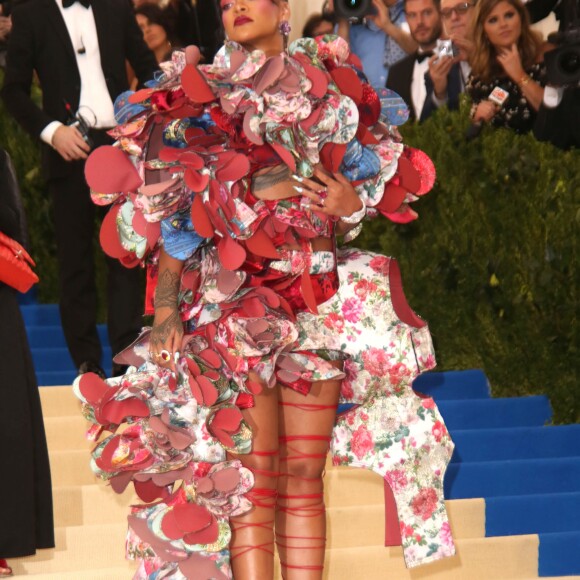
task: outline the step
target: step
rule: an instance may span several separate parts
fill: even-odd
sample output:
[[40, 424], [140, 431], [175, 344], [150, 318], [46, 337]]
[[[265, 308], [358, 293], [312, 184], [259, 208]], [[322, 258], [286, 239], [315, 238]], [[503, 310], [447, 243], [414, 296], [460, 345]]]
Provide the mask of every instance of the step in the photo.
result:
[[422, 579], [429, 580], [511, 580], [529, 578], [537, 578], [538, 537], [533, 535], [500, 538], [466, 539], [456, 541], [457, 555], [411, 570], [405, 569], [401, 548], [355, 547], [327, 551], [326, 578], [334, 580], [392, 580]]
[[109, 568], [105, 568], [98, 570], [75, 570], [67, 572], [47, 573], [28, 573], [26, 578], [32, 578], [35, 580], [130, 580], [135, 572], [136, 566], [135, 562], [127, 562], [122, 566]]
[[[70, 386], [77, 375], [77, 369], [70, 368], [69, 370], [49, 371], [37, 371], [36, 373], [37, 385], [44, 387], [68, 385], [70, 389]], [[105, 368], [105, 373], [109, 370]]]
[[486, 511], [485, 522], [486, 536], [495, 536], [538, 533], [580, 532], [580, 491], [570, 493], [553, 493], [489, 498], [485, 501]]
[[555, 489], [562, 493], [580, 491], [580, 458], [550, 458], [548, 459], [535, 459], [516, 461], [502, 461], [450, 464], [447, 470], [444, 487], [446, 498], [451, 499], [474, 497], [482, 497], [486, 498], [516, 495], [527, 495], [553, 493]]
[[540, 534], [539, 565], [539, 576], [580, 575], [580, 531], [563, 533]]
[[60, 325], [60, 316], [58, 304], [31, 304], [29, 305], [22, 305], [21, 310], [24, 320], [26, 326], [33, 325]]
[[52, 487], [84, 485], [94, 484], [97, 480], [90, 467], [90, 455], [88, 450], [79, 450], [53, 451], [49, 449], [49, 457], [51, 469]]
[[44, 424], [48, 447], [52, 451], [76, 450], [80, 449], [88, 452], [94, 445], [94, 443], [86, 439], [85, 434], [91, 424], [80, 414], [80, 401], [79, 407], [76, 415], [72, 415], [55, 417], [49, 416], [44, 418]]
[[441, 400], [437, 403], [451, 434], [455, 430], [481, 429], [532, 426], [543, 426], [550, 420], [552, 414], [548, 398], [544, 396], [526, 396], [528, 397], [485, 399], [454, 401]]
[[489, 398], [491, 394], [489, 382], [484, 372], [478, 368], [469, 370], [438, 372], [426, 372], [419, 376], [413, 383], [413, 389], [418, 392], [431, 396], [438, 401], [443, 400], [482, 399]]
[[452, 461], [457, 462], [487, 461], [517, 459], [524, 459], [580, 456], [580, 423], [571, 425], [485, 429], [453, 430], [453, 439], [456, 446]]
[[44, 418], [55, 417], [72, 416], [76, 417], [80, 415], [80, 401], [76, 398], [70, 385], [65, 386], [43, 386], [39, 388], [40, 399]]
[[[37, 348], [32, 350], [32, 355], [35, 368], [37, 372], [77, 370], [67, 347], [61, 347], [53, 348], [47, 347]], [[110, 347], [103, 347], [102, 362], [107, 362], [111, 360], [111, 351]]]
[[[514, 579], [534, 577], [537, 570], [538, 537], [531, 535], [499, 538], [458, 539], [456, 543], [458, 555], [431, 564], [427, 567], [412, 571], [405, 569], [401, 548], [386, 548], [381, 546], [335, 547], [329, 543], [326, 560], [327, 576], [333, 580], [355, 578], [376, 579], [395, 578], [400, 579], [417, 578], [428, 572], [429, 579], [453, 580], [457, 578], [473, 580], [499, 578]], [[64, 527], [55, 528], [56, 549], [39, 551], [34, 557], [12, 559], [10, 563], [16, 575], [26, 575], [71, 572], [77, 570], [95, 572], [105, 569], [126, 567], [128, 579], [137, 565], [124, 561], [124, 542], [127, 524], [121, 523]]]
[[[37, 325], [33, 324], [26, 327], [29, 342], [31, 349], [40, 348], [62, 348], [67, 346], [63, 330], [61, 324], [53, 325]], [[104, 323], [97, 326], [98, 336], [103, 346], [108, 346], [107, 326]]]
[[[91, 485], [56, 487], [53, 491], [55, 522], [56, 527], [91, 525], [108, 523], [112, 524], [124, 522], [129, 512], [129, 505], [140, 502], [134, 493], [128, 491], [121, 495], [114, 493], [112, 489], [102, 482]], [[382, 545], [384, 540], [385, 522], [384, 506], [381, 499], [381, 503], [364, 505], [340, 505], [335, 501], [328, 501], [327, 511], [331, 529], [330, 536], [333, 545], [347, 547], [352, 544], [352, 538], [356, 537], [360, 545]], [[481, 538], [485, 536], [485, 505], [482, 499], [470, 499], [468, 500], [453, 500], [446, 503], [451, 525], [455, 538]]]

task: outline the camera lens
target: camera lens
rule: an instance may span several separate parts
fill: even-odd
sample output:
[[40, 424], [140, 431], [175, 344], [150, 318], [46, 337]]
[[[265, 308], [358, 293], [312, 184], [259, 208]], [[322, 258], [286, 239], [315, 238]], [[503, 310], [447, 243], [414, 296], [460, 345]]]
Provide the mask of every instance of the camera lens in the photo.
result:
[[560, 62], [560, 67], [565, 74], [570, 75], [574, 75], [580, 71], [580, 51], [577, 47], [575, 50], [570, 50], [566, 51], [561, 55]]
[[347, 18], [360, 18], [373, 13], [374, 8], [372, 4], [372, 0], [335, 0], [334, 4], [335, 8], [335, 12], [338, 17]]

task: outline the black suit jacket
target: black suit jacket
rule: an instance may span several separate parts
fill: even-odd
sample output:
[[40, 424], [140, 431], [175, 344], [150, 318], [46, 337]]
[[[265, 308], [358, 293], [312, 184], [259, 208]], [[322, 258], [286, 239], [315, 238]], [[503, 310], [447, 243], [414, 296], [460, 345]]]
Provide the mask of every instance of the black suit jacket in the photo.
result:
[[[67, 119], [64, 99], [77, 111], [80, 98], [80, 78], [73, 46], [66, 26], [55, 0], [26, 0], [15, 5], [12, 16], [13, 26], [8, 47], [7, 64], [2, 95], [8, 110], [24, 128], [28, 132], [35, 137], [39, 137], [43, 129], [51, 122], [56, 120], [65, 123]], [[158, 68], [154, 55], [145, 44], [129, 0], [94, 0], [92, 4], [100, 51], [101, 65], [112, 101], [128, 87], [125, 59], [129, 61], [141, 83], [151, 78]], [[71, 166], [55, 151], [46, 144], [43, 148], [43, 168], [49, 178], [65, 175]], [[34, 70], [38, 76], [43, 94], [42, 108], [38, 107], [30, 97], [31, 86]]]
[[[447, 107], [451, 110], [459, 110], [459, 98], [462, 91], [461, 72], [460, 63], [456, 62], [452, 66], [448, 74], [447, 97]], [[429, 73], [427, 73], [425, 79], [427, 94], [421, 117], [421, 122], [429, 117], [437, 108], [432, 99], [434, 87]]]
[[412, 122], [417, 118], [417, 113], [415, 110], [411, 95], [411, 87], [416, 56], [414, 53], [404, 58], [390, 67], [386, 87], [395, 91], [405, 102], [408, 105], [410, 113], [409, 117]]
[[[415, 111], [411, 93], [411, 89], [415, 59], [415, 53], [403, 59], [391, 67], [387, 82], [387, 87], [395, 91], [404, 99], [408, 106], [410, 111], [409, 117], [412, 122], [418, 118], [421, 123], [426, 120], [437, 108], [432, 99], [433, 93], [433, 84], [428, 71], [425, 75], [426, 97], [421, 111]], [[448, 78], [448, 109], [459, 109], [459, 96], [461, 93], [461, 72], [459, 63], [455, 63], [450, 70]]]

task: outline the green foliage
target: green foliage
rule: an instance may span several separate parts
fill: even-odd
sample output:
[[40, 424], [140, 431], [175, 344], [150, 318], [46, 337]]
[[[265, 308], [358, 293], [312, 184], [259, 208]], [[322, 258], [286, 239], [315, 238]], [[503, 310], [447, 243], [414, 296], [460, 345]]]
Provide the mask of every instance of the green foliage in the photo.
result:
[[519, 136], [507, 130], [485, 130], [476, 141], [466, 142], [464, 136], [468, 123], [465, 111], [458, 114], [443, 110], [423, 124], [402, 128], [406, 142], [428, 153], [437, 167], [437, 182], [433, 191], [414, 205], [421, 217], [410, 225], [398, 226], [379, 219], [367, 225], [362, 237], [363, 247], [397, 257], [403, 271], [407, 297], [415, 309], [429, 321], [435, 343], [439, 369], [446, 370], [480, 367], [489, 377], [495, 396], [510, 396], [544, 393], [551, 397], [555, 423], [580, 421], [580, 390], [578, 383], [577, 304], [578, 276], [577, 234], [580, 217], [577, 203], [580, 186], [580, 152], [562, 152], [547, 144], [537, 142], [532, 135]]

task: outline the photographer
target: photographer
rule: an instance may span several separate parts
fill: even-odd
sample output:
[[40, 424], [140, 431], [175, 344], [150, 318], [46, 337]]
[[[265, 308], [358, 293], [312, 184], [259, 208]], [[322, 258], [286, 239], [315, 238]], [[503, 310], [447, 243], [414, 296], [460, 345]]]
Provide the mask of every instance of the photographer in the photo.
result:
[[469, 36], [474, 8], [474, 3], [470, 1], [441, 0], [441, 18], [445, 34], [452, 43], [454, 56], [440, 58], [432, 57], [429, 62], [429, 69], [426, 79], [427, 96], [424, 107], [423, 114], [426, 119], [434, 110], [442, 106], [446, 106], [451, 110], [457, 110], [459, 106], [459, 96], [465, 92], [467, 81], [472, 71], [468, 61], [469, 55], [473, 49], [473, 44]]
[[[115, 98], [129, 88], [124, 60], [129, 60], [141, 84], [150, 79], [158, 68], [154, 56], [145, 44], [129, 0], [85, 0], [29, 0], [15, 4], [12, 15], [13, 27], [8, 47], [6, 73], [2, 93], [7, 109], [30, 134], [43, 142], [43, 169], [53, 207], [59, 269], [61, 319], [69, 351], [80, 373], [91, 371], [104, 376], [101, 366], [102, 350], [96, 326], [96, 289], [93, 259], [93, 236], [95, 228], [95, 210], [84, 176], [84, 162], [90, 150], [90, 142], [97, 146], [113, 142], [105, 131], [116, 124], [113, 105]], [[141, 328], [140, 289], [139, 271], [125, 269], [116, 259], [108, 260], [108, 286], [109, 336], [114, 355], [130, 344]], [[36, 71], [43, 93], [43, 107], [39, 107], [30, 97], [32, 78]], [[89, 111], [94, 122], [89, 129], [78, 111]], [[123, 369], [113, 367], [114, 373], [120, 373]]]
[[566, 149], [573, 147], [580, 147], [580, 125], [577, 121], [580, 117], [580, 13], [578, 0], [564, 0], [558, 3], [556, 13], [560, 20], [560, 32], [549, 36], [549, 40], [554, 41], [559, 47], [545, 54], [547, 69], [547, 84], [534, 129], [534, 134], [540, 141], [548, 141], [559, 148]]
[[433, 51], [442, 31], [439, 0], [405, 0], [405, 13], [412, 37], [419, 46], [418, 50], [394, 65], [391, 69], [387, 83], [387, 87], [398, 93], [405, 101], [409, 107], [411, 120], [424, 120], [427, 116], [424, 112], [424, 106], [427, 96], [425, 77], [427, 73], [430, 59], [434, 60]]
[[403, 0], [369, 0], [360, 2], [361, 8], [354, 13], [358, 17], [363, 16], [361, 23], [351, 23], [348, 17], [350, 13], [346, 0], [328, 0], [327, 11], [334, 14], [338, 24], [337, 33], [349, 42], [351, 50], [361, 61], [363, 70], [372, 86], [383, 88], [386, 84], [390, 67], [403, 58], [416, 50], [417, 44], [411, 37], [405, 16]]

